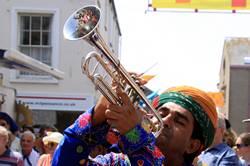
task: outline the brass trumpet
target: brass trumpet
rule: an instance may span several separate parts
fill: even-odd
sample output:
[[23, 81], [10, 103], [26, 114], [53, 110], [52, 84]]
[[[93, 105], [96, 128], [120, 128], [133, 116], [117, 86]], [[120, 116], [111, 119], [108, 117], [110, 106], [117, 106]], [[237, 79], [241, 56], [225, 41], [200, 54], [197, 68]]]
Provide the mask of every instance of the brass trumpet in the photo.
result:
[[[129, 96], [135, 107], [139, 106], [146, 110], [149, 114], [154, 116], [154, 118], [157, 122], [153, 122], [148, 118], [144, 118], [142, 124], [148, 128], [151, 133], [152, 131], [157, 138], [163, 128], [163, 122], [160, 116], [151, 104], [143, 92], [135, 77], [127, 72], [120, 62], [113, 54], [109, 49], [98, 31], [98, 25], [100, 21], [101, 13], [100, 9], [98, 7], [90, 5], [81, 8], [75, 11], [67, 20], [64, 25], [63, 32], [65, 38], [69, 40], [76, 40], [83, 39], [89, 43], [97, 49], [87, 54], [87, 55], [82, 61], [82, 70], [93, 83], [98, 90], [106, 97], [108, 101], [114, 104], [122, 105], [122, 102], [116, 92], [112, 89], [111, 82], [114, 82], [121, 87], [127, 94]], [[100, 74], [100, 72], [106, 72], [104, 73]], [[141, 104], [137, 104], [140, 102]]]

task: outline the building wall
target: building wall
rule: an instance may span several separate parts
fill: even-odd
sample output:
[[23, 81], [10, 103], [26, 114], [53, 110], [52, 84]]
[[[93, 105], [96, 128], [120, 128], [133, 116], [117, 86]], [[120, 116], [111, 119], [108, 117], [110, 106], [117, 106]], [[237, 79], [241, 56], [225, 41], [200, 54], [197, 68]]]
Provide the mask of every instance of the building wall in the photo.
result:
[[221, 111], [229, 118], [229, 106], [230, 86], [230, 74], [231, 54], [232, 40], [230, 39], [225, 39], [224, 45], [222, 58], [220, 72], [220, 80], [218, 88], [224, 95], [224, 106]]
[[[71, 96], [77, 100], [79, 95], [83, 98], [87, 98], [89, 105], [93, 105], [96, 101], [99, 94], [86, 76], [82, 73], [81, 62], [90, 51], [95, 49], [84, 40], [70, 41], [63, 38], [63, 27], [66, 20], [74, 11], [86, 5], [97, 5], [101, 10], [101, 20], [98, 28], [102, 36], [116, 57], [119, 57], [120, 49], [120, 42], [121, 34], [114, 3], [112, 0], [104, 0], [106, 1], [96, 0], [75, 1], [69, 0], [57, 0], [53, 1], [45, 0], [36, 1], [30, 0], [12, 0], [10, 1], [2, 1], [0, 7], [1, 14], [0, 15], [0, 20], [4, 20], [0, 32], [1, 38], [5, 40], [0, 40], [0, 48], [5, 49], [18, 49], [19, 36], [18, 27], [20, 27], [20, 23], [18, 17], [18, 13], [49, 13], [53, 15], [52, 40], [53, 46], [52, 50], [53, 54], [52, 62], [52, 66], [64, 72], [65, 76], [63, 80], [59, 80], [49, 77], [46, 78], [32, 77], [28, 79], [18, 78], [18, 71], [6, 70], [0, 68], [0, 72], [4, 75], [3, 85], [15, 88], [17, 91], [17, 96], [25, 97], [46, 97], [46, 95], [51, 98], [57, 97], [58, 100], [65, 98], [70, 98]], [[32, 111], [36, 111], [36, 118], [49, 116], [54, 117], [55, 113], [60, 110], [46, 109], [46, 104], [43, 112], [39, 109]], [[63, 111], [77, 111], [75, 110], [61, 110]], [[84, 111], [85, 107], [81, 110]]]
[[248, 129], [247, 125], [243, 124], [241, 120], [246, 119], [250, 117], [250, 68], [245, 68], [233, 67], [231, 68], [230, 77], [230, 87], [229, 108], [230, 108], [229, 112], [230, 112], [229, 116], [230, 122], [231, 122], [234, 129], [239, 133], [243, 132], [248, 130]]
[[231, 63], [229, 64], [234, 65], [245, 65], [244, 58], [245, 57], [250, 57], [250, 44], [249, 39], [243, 38], [242, 39], [234, 40], [231, 41], [228, 48], [228, 52], [230, 52], [230, 57]]
[[15, 117], [16, 116], [15, 111], [12, 110], [15, 110], [15, 102], [16, 90], [14, 88], [6, 86], [3, 85], [3, 78], [4, 78], [2, 74], [0, 74], [0, 111], [2, 111], [8, 113], [11, 117]]
[[247, 64], [244, 59], [246, 57], [250, 57], [250, 40], [247, 38], [227, 38], [225, 40], [222, 59], [220, 73], [220, 82], [218, 87], [220, 91], [224, 93], [225, 103], [223, 111], [229, 119], [237, 133], [241, 133], [241, 132], [250, 130], [250, 124], [242, 124], [242, 120], [250, 117], [249, 110], [250, 110], [249, 106], [250, 104], [249, 97], [250, 93], [249, 89], [250, 83], [249, 79], [250, 75], [250, 64]]

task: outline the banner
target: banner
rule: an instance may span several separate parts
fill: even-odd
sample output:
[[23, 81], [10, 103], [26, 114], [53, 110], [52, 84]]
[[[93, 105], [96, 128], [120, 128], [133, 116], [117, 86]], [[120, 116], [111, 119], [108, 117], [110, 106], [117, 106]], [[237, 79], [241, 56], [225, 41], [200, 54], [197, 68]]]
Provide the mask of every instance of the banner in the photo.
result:
[[250, 0], [152, 0], [152, 7], [155, 8], [173, 8], [192, 9], [200, 9], [219, 10], [249, 10], [250, 8]]

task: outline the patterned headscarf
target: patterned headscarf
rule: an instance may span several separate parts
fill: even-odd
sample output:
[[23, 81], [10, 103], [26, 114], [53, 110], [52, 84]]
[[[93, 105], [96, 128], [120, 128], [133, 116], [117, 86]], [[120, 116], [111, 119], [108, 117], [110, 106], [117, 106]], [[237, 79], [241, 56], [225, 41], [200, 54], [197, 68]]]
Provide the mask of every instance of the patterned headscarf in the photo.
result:
[[174, 87], [167, 90], [153, 100], [153, 106], [157, 109], [167, 102], [173, 102], [177, 104], [190, 111], [192, 114], [194, 118], [198, 123], [202, 130], [202, 134], [204, 142], [204, 147], [206, 147], [210, 146], [213, 141], [215, 132], [215, 128], [217, 128], [217, 121], [218, 117], [217, 116], [216, 107], [213, 101], [205, 92], [195, 88], [187, 86], [180, 86], [178, 87]]

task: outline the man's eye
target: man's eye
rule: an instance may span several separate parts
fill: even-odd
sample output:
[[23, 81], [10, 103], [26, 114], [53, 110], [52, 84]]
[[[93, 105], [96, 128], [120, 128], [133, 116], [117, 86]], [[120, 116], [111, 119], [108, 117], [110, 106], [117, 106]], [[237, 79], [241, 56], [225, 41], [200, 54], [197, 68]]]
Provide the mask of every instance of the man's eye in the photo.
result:
[[185, 124], [180, 118], [176, 117], [174, 120], [175, 122], [183, 126], [185, 126]]
[[160, 109], [159, 112], [159, 113], [162, 118], [166, 117], [169, 113], [169, 109], [165, 107], [164, 107]]
[[161, 111], [160, 114], [161, 118], [163, 118], [167, 116], [168, 114], [169, 113], [165, 111]]

